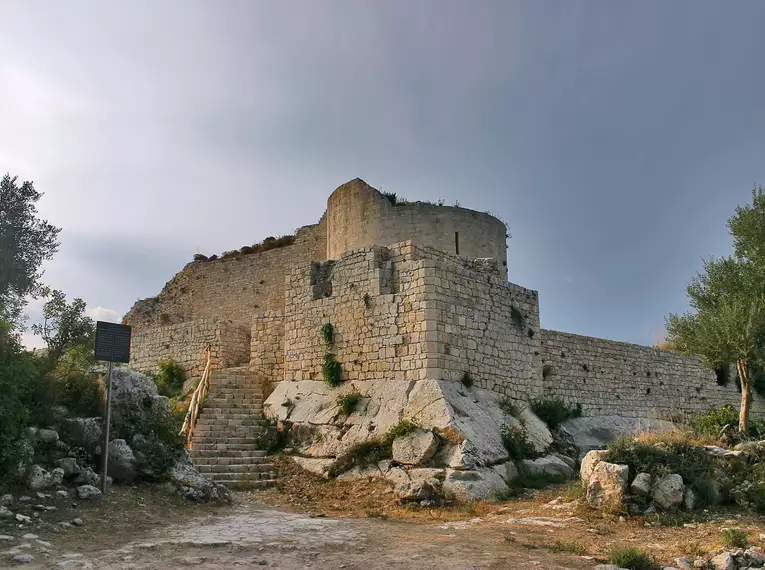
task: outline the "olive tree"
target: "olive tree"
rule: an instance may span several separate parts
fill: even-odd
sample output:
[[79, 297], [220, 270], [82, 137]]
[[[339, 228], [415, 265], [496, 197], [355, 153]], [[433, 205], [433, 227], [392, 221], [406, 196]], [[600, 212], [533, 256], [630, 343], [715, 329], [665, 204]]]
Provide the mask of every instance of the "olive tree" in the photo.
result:
[[765, 193], [761, 186], [754, 189], [752, 204], [738, 207], [727, 223], [734, 242], [734, 252], [732, 256], [704, 261], [703, 269], [688, 287], [687, 292], [692, 311], [683, 315], [670, 314], [666, 323], [668, 339], [681, 352], [700, 355], [707, 365], [714, 368], [730, 363], [735, 363], [741, 384], [741, 403], [739, 417], [739, 431], [748, 433], [748, 421], [752, 395], [753, 371], [765, 365], [765, 274]]

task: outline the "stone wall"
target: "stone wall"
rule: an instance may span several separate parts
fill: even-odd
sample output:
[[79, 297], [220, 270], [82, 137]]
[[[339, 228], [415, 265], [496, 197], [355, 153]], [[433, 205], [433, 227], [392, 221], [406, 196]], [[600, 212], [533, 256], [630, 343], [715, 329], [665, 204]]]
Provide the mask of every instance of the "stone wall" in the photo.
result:
[[[548, 330], [541, 330], [541, 352], [543, 368], [543, 388], [545, 397], [561, 397], [569, 403], [580, 403], [586, 416], [612, 415], [673, 420], [683, 422], [693, 415], [719, 405], [730, 403], [737, 407], [740, 403], [740, 394], [732, 381], [725, 386], [718, 385], [715, 372], [706, 369], [698, 357], [687, 357], [672, 351]], [[755, 396], [754, 410], [759, 416], [762, 412], [762, 400]]]
[[139, 331], [154, 327], [210, 317], [215, 317], [245, 322], [250, 322], [255, 315], [264, 311], [284, 308], [284, 276], [294, 268], [307, 266], [314, 260], [326, 258], [326, 229], [323, 218], [319, 224], [302, 228], [297, 231], [294, 244], [260, 253], [244, 255], [234, 258], [192, 262], [168, 282], [158, 296], [137, 302], [122, 321]]
[[284, 329], [285, 323], [283, 310], [272, 310], [260, 314], [253, 319], [251, 334], [250, 361], [250, 369], [258, 373], [270, 382], [278, 381], [284, 379]]
[[440, 369], [440, 378], [458, 380], [468, 375], [475, 385], [517, 399], [541, 394], [541, 376], [535, 368], [534, 356], [539, 350], [539, 309], [537, 292], [505, 281], [491, 273], [469, 268], [455, 259], [447, 260], [439, 259], [425, 263], [426, 300], [426, 349], [429, 356], [437, 354], [431, 361], [433, 366]]
[[507, 229], [504, 223], [491, 215], [459, 207], [441, 206], [419, 202], [393, 205], [376, 190], [361, 180], [357, 179], [339, 187], [329, 198], [327, 207], [328, 259], [339, 259], [344, 252], [371, 245], [387, 246], [407, 240], [414, 240], [419, 244], [471, 259], [480, 258], [495, 258], [501, 268], [503, 277], [507, 276]]
[[[321, 380], [324, 355], [331, 351], [341, 364], [343, 380], [397, 379], [401, 380], [426, 378], [426, 361], [424, 351], [425, 284], [422, 261], [402, 261], [398, 291], [392, 292], [390, 252], [387, 248], [371, 246], [344, 254], [340, 261], [299, 269], [292, 272], [287, 281], [287, 301], [285, 309], [285, 380]], [[331, 347], [325, 344], [321, 331], [324, 323], [332, 323], [334, 330], [334, 341]]]
[[250, 356], [250, 331], [248, 325], [233, 322], [223, 319], [209, 318], [156, 328], [145, 331], [133, 332], [132, 338], [130, 367], [138, 371], [149, 372], [157, 371], [158, 362], [171, 358], [180, 364], [190, 377], [201, 376], [204, 366], [204, 352], [207, 346], [212, 346], [212, 368], [225, 368], [247, 364]]
[[[341, 364], [344, 380], [418, 380], [427, 379], [461, 381], [467, 371], [477, 386], [516, 398], [525, 398], [531, 390], [540, 393], [539, 374], [535, 374], [533, 357], [538, 350], [539, 315], [536, 292], [505, 282], [498, 276], [496, 263], [472, 262], [406, 241], [389, 247], [372, 246], [346, 253], [340, 260], [293, 272], [288, 278], [288, 295], [285, 310], [285, 357], [284, 378], [288, 380], [321, 380], [323, 356], [330, 351]], [[325, 346], [320, 327], [331, 322], [335, 333], [333, 346]]]

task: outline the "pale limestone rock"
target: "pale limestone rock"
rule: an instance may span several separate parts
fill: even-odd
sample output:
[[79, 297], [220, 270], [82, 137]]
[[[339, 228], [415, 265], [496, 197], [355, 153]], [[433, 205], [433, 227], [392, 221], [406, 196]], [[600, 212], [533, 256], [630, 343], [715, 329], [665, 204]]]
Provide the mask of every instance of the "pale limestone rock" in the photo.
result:
[[616, 508], [622, 504], [626, 488], [628, 483], [629, 469], [627, 465], [620, 465], [601, 461], [596, 466], [589, 480], [586, 497], [589, 505], [597, 509], [606, 508]]
[[394, 441], [392, 447], [392, 460], [398, 463], [409, 465], [424, 465], [432, 458], [436, 451], [438, 446], [438, 441], [432, 432], [418, 428], [403, 436], [397, 437]]
[[398, 494], [400, 499], [410, 501], [419, 501], [433, 499], [442, 496], [442, 487], [445, 476], [444, 469], [424, 468], [417, 468], [406, 471], [410, 481], [408, 489], [404, 492]]
[[0, 505], [0, 519], [11, 518], [13, 517], [13, 513], [6, 506]]
[[109, 443], [109, 447], [108, 474], [118, 481], [129, 483], [133, 481], [137, 476], [136, 467], [136, 458], [132, 450], [124, 439], [115, 439]]
[[59, 468], [63, 469], [65, 478], [74, 476], [80, 473], [80, 468], [75, 458], [71, 457], [67, 457], [57, 461], [56, 464]]
[[638, 473], [634, 480], [631, 482], [630, 491], [634, 494], [643, 497], [647, 496], [651, 490], [652, 479], [650, 473]]
[[518, 478], [519, 473], [518, 469], [513, 461], [507, 461], [507, 462], [495, 465], [491, 467], [494, 470], [500, 475], [505, 482], [509, 485]]
[[367, 478], [381, 477], [382, 475], [377, 465], [369, 465], [367, 466], [356, 466], [336, 477], [337, 480], [347, 482]]
[[580, 476], [581, 481], [586, 485], [589, 481], [592, 474], [597, 464], [601, 462], [603, 458], [608, 452], [607, 450], [594, 450], [587, 453], [581, 461]]
[[54, 486], [58, 486], [62, 484], [64, 477], [64, 472], [63, 468], [57, 467], [51, 471], [51, 484]]
[[38, 465], [33, 465], [28, 471], [26, 481], [28, 487], [33, 490], [40, 490], [48, 488], [52, 485], [52, 478], [51, 474]]
[[311, 473], [324, 477], [328, 477], [328, 472], [334, 463], [334, 459], [328, 458], [309, 458], [294, 456], [291, 458], [295, 463], [303, 469]]
[[689, 486], [685, 491], [683, 499], [683, 509], [687, 511], [693, 511], [696, 507], [697, 501], [697, 497], [695, 492]]
[[709, 563], [710, 568], [717, 570], [736, 570], [737, 566], [734, 558], [730, 552], [722, 552], [710, 560]]
[[546, 423], [537, 417], [528, 406], [523, 406], [520, 411], [518, 421], [522, 423], [526, 430], [528, 439], [533, 445], [537, 453], [544, 453], [553, 442], [553, 437]]
[[39, 429], [37, 432], [37, 437], [38, 441], [49, 445], [56, 444], [59, 440], [59, 434], [55, 430], [47, 429]]
[[686, 558], [675, 558], [675, 564], [679, 570], [693, 570], [694, 566], [692, 561]]
[[581, 417], [568, 420], [561, 425], [559, 429], [565, 434], [571, 438], [574, 444], [579, 450], [580, 458], [592, 450], [602, 449], [612, 442], [620, 435], [632, 435], [645, 432], [660, 432], [671, 431], [677, 427], [669, 421], [640, 418], [628, 418], [614, 415], [612, 416]]
[[80, 500], [88, 500], [100, 498], [102, 495], [101, 491], [95, 487], [91, 485], [83, 485], [77, 488], [77, 495]]
[[499, 473], [490, 468], [480, 468], [466, 471], [451, 469], [446, 469], [446, 479], [443, 484], [444, 493], [459, 500], [468, 501], [481, 501], [501, 496], [508, 492], [509, 488]]
[[574, 471], [568, 464], [555, 455], [549, 455], [532, 460], [524, 460], [519, 463], [520, 470], [532, 477], [546, 477], [567, 480], [573, 476]]
[[653, 490], [653, 499], [657, 506], [663, 509], [668, 510], [676, 509], [682, 504], [685, 488], [682, 477], [677, 474], [668, 474], [657, 481]]

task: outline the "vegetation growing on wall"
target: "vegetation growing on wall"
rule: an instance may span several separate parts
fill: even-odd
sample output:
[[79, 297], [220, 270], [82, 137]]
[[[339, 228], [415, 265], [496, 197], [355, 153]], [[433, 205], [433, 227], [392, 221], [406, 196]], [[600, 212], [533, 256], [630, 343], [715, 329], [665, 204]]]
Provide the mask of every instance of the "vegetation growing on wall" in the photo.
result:
[[[275, 249], [293, 245], [296, 239], [296, 235], [284, 235], [279, 237], [270, 236], [266, 238], [261, 242], [251, 245], [242, 246], [239, 250], [233, 250], [227, 251], [220, 255], [220, 259], [231, 259], [240, 257], [246, 255], [261, 253]], [[192, 259], [196, 262], [205, 262], [218, 260], [219, 256], [215, 255], [208, 257], [200, 253], [196, 253]]]
[[334, 328], [332, 323], [328, 322], [323, 324], [321, 328], [321, 332], [323, 340], [326, 346], [331, 347], [334, 343]]
[[554, 429], [567, 420], [573, 418], [580, 417], [582, 413], [581, 405], [568, 405], [562, 398], [557, 397], [546, 399], [538, 399], [534, 398], [529, 401], [530, 407], [535, 414], [547, 424], [550, 429]]
[[340, 397], [337, 400], [337, 404], [340, 411], [343, 415], [348, 416], [355, 411], [357, 404], [362, 400], [362, 396], [359, 392], [355, 391]]
[[335, 387], [339, 385], [341, 381], [341, 365], [332, 353], [326, 353], [323, 358], [322, 375], [325, 383], [331, 387]]

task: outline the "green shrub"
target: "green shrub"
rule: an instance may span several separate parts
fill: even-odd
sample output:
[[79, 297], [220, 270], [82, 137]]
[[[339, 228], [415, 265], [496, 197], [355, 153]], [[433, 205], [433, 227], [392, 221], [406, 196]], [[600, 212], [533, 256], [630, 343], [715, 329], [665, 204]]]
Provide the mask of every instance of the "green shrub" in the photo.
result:
[[474, 381], [472, 377], [469, 372], [465, 371], [461, 379], [461, 383], [468, 389], [472, 387], [474, 383]]
[[[731, 403], [711, 409], [706, 412], [698, 414], [692, 418], [691, 424], [695, 432], [702, 436], [718, 437], [726, 425], [730, 425], [737, 429], [739, 424], [739, 412]], [[749, 436], [758, 439], [765, 437], [765, 423], [761, 420], [754, 420], [750, 419], [749, 426]]]
[[537, 453], [532, 443], [528, 440], [528, 436], [525, 428], [521, 428], [514, 426], [510, 426], [504, 425], [501, 430], [501, 436], [505, 447], [510, 457], [515, 460], [519, 460], [536, 457]]
[[731, 496], [737, 505], [742, 507], [751, 509], [761, 515], [765, 515], [765, 463], [760, 462], [746, 468], [746, 472], [741, 475], [745, 479], [739, 482], [731, 491]]
[[397, 194], [393, 192], [381, 192], [382, 196], [387, 200], [388, 200], [390, 204], [394, 206], [397, 204], [398, 200]]
[[337, 404], [340, 410], [343, 415], [348, 416], [354, 411], [358, 403], [362, 398], [361, 394], [357, 392], [352, 392], [343, 396], [342, 396], [337, 399]]
[[531, 399], [529, 403], [532, 410], [536, 415], [548, 425], [550, 429], [554, 429], [567, 420], [571, 418], [580, 417], [582, 413], [581, 405], [567, 405], [561, 398], [557, 398], [549, 399]]
[[723, 531], [723, 539], [727, 547], [732, 548], [747, 548], [749, 545], [748, 536], [744, 530], [732, 528], [728, 528]]
[[58, 393], [59, 403], [65, 407], [71, 416], [80, 417], [97, 417], [102, 415], [104, 410], [106, 395], [103, 383], [96, 374], [78, 372], [74, 372], [58, 380]]
[[365, 293], [363, 297], [363, 301], [366, 309], [370, 309], [371, 305], [371, 296], [367, 293]]
[[177, 396], [182, 392], [183, 386], [186, 379], [186, 374], [184, 370], [173, 358], [158, 363], [159, 372], [155, 375], [155, 381], [160, 394], [169, 398]]
[[629, 465], [630, 473], [646, 472], [657, 478], [672, 473], [680, 474], [685, 484], [693, 489], [701, 506], [712, 503], [716, 494], [714, 483], [715, 459], [702, 448], [685, 439], [669, 436], [663, 441], [659, 440], [649, 443], [637, 441], [627, 436], [621, 436], [612, 444], [603, 460], [612, 463]]
[[704, 413], [701, 413], [692, 418], [691, 423], [694, 431], [700, 435], [717, 437], [726, 425], [732, 425], [737, 427], [739, 422], [739, 413], [732, 405], [727, 404], [710, 410]]
[[403, 419], [397, 424], [390, 428], [383, 438], [382, 443], [385, 445], [392, 445], [394, 439], [404, 436], [415, 430], [418, 426], [407, 419]]
[[322, 337], [326, 346], [331, 347], [334, 342], [334, 328], [332, 324], [328, 322], [321, 326], [321, 331]]
[[335, 387], [339, 385], [341, 381], [341, 366], [332, 353], [328, 353], [324, 356], [322, 368], [322, 375], [325, 383], [331, 387]]
[[634, 547], [614, 546], [608, 552], [608, 562], [615, 565], [620, 568], [625, 568], [631, 570], [654, 570], [656, 567], [650, 555]]
[[509, 398], [505, 398], [500, 400], [498, 404], [501, 410], [517, 419], [521, 415], [521, 410], [517, 403]]
[[29, 413], [22, 401], [22, 387], [36, 376], [38, 372], [32, 361], [21, 349], [15, 337], [10, 332], [10, 328], [0, 321], [0, 482], [8, 481], [18, 463], [22, 451], [19, 442], [20, 436], [29, 419]]

